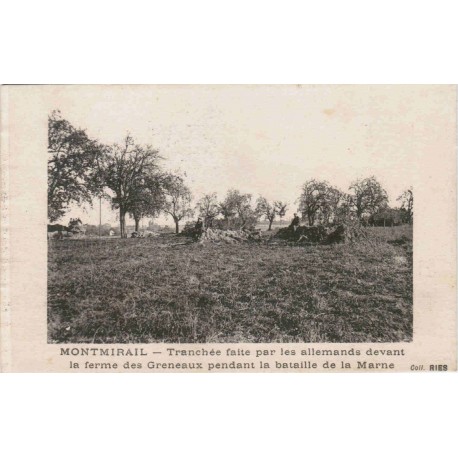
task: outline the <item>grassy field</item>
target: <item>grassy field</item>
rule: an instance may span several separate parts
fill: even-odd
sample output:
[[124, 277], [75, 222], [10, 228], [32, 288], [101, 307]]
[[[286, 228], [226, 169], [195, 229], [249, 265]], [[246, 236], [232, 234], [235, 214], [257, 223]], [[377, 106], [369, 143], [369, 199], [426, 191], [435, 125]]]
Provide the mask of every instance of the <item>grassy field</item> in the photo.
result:
[[49, 244], [48, 267], [48, 342], [98, 343], [195, 342], [389, 342], [408, 341], [412, 339], [412, 228], [405, 226], [392, 228], [368, 228], [369, 238], [359, 243], [328, 246], [296, 246], [285, 243], [248, 243], [235, 245], [195, 244], [182, 237], [163, 235], [157, 238], [53, 241]]

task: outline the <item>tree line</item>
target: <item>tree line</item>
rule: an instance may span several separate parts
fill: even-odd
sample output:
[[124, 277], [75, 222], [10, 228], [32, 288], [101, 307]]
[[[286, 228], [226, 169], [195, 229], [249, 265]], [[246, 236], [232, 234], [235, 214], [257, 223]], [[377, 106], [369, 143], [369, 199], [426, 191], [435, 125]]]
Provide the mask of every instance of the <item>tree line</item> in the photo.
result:
[[[216, 193], [204, 194], [193, 207], [193, 196], [182, 175], [163, 170], [160, 152], [150, 145], [140, 145], [130, 135], [126, 136], [122, 144], [107, 145], [90, 138], [85, 130], [76, 128], [56, 110], [48, 116], [48, 218], [53, 223], [64, 216], [73, 204], [81, 205], [85, 203], [92, 205], [93, 199], [103, 198], [109, 201], [113, 210], [118, 211], [121, 237], [127, 237], [126, 215], [135, 220], [135, 231], [139, 230], [140, 221], [144, 218], [155, 218], [162, 213], [170, 216], [174, 220], [176, 234], [180, 229], [181, 221], [198, 214], [207, 226], [217, 226], [223, 228], [242, 228], [252, 226], [262, 218], [266, 220], [270, 231], [274, 221], [285, 216], [289, 204], [280, 200], [270, 201], [260, 195], [254, 202], [252, 195], [233, 189], [229, 190], [223, 200], [219, 201]], [[392, 222], [396, 219], [411, 224], [413, 216], [413, 189], [407, 189], [398, 199], [401, 207], [394, 209], [389, 208], [387, 193], [374, 176], [353, 182], [346, 194], [325, 181], [309, 180], [302, 187], [302, 191], [297, 203], [303, 220], [309, 225], [330, 224], [349, 219], [355, 219], [365, 224], [375, 224], [381, 217]]]
[[179, 222], [184, 218], [192, 215], [191, 201], [192, 197], [190, 189], [186, 186], [182, 177], [162, 169], [159, 151], [150, 145], [139, 145], [130, 135], [126, 136], [122, 144], [105, 145], [98, 141], [91, 139], [83, 129], [77, 129], [64, 119], [59, 111], [53, 111], [48, 118], [48, 219], [53, 222], [63, 217], [69, 209], [70, 205], [87, 203], [91, 205], [94, 198], [103, 198], [109, 200], [113, 210], [118, 211], [121, 237], [127, 237], [126, 216], [130, 216], [135, 222], [135, 230], [139, 231], [139, 225], [142, 218], [149, 217], [156, 217], [162, 212], [172, 215], [178, 233]]
[[348, 191], [344, 192], [324, 181], [320, 181], [313, 179], [306, 181], [302, 187], [302, 191], [299, 201], [299, 210], [302, 214], [303, 219], [311, 226], [318, 224], [324, 225], [354, 220], [365, 225], [397, 225], [405, 223], [411, 224], [413, 220], [413, 193], [412, 188], [406, 189], [397, 199], [399, 206], [395, 208], [388, 207], [388, 194], [374, 175], [368, 178], [355, 180], [349, 187]]

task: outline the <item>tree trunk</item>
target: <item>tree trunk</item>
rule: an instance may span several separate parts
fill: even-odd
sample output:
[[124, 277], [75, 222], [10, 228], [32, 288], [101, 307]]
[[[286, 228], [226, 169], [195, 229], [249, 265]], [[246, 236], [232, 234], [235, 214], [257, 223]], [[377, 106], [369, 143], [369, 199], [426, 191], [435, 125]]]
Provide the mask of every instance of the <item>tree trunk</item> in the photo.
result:
[[120, 226], [121, 238], [125, 238], [127, 237], [125, 223], [125, 213], [124, 209], [120, 208], [120, 214], [119, 212], [120, 220]]
[[175, 224], [175, 230], [176, 234], [179, 234], [179, 220], [176, 218], [174, 218]]
[[268, 231], [271, 231], [272, 223], [273, 223], [273, 219], [269, 219], [269, 224]]
[[135, 226], [135, 231], [138, 232], [139, 232], [140, 218], [134, 216]]

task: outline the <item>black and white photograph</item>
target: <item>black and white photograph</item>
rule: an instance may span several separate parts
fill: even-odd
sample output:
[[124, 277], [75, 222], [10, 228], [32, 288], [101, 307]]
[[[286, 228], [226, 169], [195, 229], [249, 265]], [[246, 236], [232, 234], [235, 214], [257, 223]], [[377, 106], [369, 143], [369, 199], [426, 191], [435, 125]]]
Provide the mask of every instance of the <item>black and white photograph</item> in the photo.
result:
[[456, 448], [453, 407], [457, 405], [456, 184], [457, 135], [456, 6], [451, 2], [403, 4], [396, 2], [208, 2], [83, 2], [67, 5], [54, 0], [24, 1], [3, 3], [0, 109], [0, 381], [2, 396], [2, 455], [14, 458], [45, 452], [47, 457], [122, 456], [260, 456], [264, 458], [304, 454], [345, 457], [446, 456]]
[[244, 85], [194, 86], [105, 86], [92, 88], [90, 98], [82, 87], [69, 87], [48, 114], [48, 266], [47, 297], [48, 343], [130, 344], [135, 343], [325, 343], [411, 342], [413, 338], [413, 230], [415, 222], [413, 176], [418, 159], [412, 139], [416, 114], [412, 99], [419, 94], [414, 88], [394, 86]]

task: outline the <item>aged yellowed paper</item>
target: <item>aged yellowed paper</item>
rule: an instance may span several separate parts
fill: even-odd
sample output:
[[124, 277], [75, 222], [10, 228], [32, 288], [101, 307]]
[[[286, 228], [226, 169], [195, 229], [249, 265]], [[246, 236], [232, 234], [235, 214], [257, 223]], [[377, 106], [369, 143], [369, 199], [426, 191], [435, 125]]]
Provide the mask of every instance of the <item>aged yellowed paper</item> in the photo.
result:
[[456, 371], [456, 87], [439, 85], [359, 85], [163, 86], [3, 86], [1, 90], [1, 162], [2, 166], [1, 261], [1, 370], [7, 372], [279, 372]]

